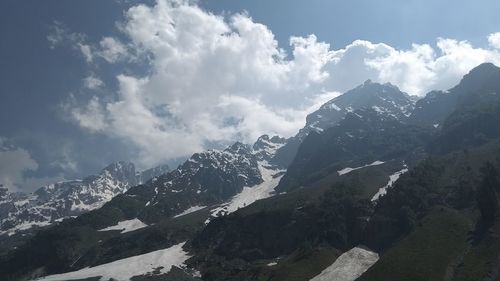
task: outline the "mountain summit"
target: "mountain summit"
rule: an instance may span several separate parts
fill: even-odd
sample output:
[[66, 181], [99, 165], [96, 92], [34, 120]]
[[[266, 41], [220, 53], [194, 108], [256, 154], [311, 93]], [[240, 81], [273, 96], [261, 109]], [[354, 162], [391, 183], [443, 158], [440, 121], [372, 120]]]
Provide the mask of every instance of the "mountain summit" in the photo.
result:
[[306, 125], [293, 137], [287, 140], [287, 144], [278, 150], [272, 162], [280, 165], [286, 167], [291, 163], [297, 152], [298, 147], [309, 133], [313, 131], [318, 132], [322, 132], [337, 124], [348, 114], [360, 109], [372, 109], [383, 115], [389, 116], [405, 123], [415, 107], [415, 100], [407, 94], [401, 91], [395, 86], [389, 83], [383, 84], [377, 83], [367, 80], [361, 85], [325, 103], [317, 110], [308, 115], [306, 119]]

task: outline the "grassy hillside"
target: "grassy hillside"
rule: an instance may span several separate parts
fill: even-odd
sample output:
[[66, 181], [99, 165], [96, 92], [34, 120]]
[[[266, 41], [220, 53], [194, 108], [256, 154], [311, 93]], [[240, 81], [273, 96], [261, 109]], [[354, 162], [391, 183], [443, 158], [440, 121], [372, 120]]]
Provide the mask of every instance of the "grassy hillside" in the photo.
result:
[[414, 281], [445, 280], [448, 268], [452, 266], [459, 256], [465, 252], [468, 247], [467, 237], [469, 233], [473, 228], [473, 220], [467, 212], [461, 212], [444, 207], [435, 207], [430, 212], [418, 225], [410, 234], [384, 253], [380, 260], [358, 279], [360, 281]]

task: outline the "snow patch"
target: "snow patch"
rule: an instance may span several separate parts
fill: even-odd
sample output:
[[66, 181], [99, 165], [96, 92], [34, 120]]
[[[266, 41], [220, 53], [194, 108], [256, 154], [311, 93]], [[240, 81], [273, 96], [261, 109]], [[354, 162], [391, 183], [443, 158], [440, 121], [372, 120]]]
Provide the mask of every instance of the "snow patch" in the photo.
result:
[[372, 106], [372, 110], [373, 108], [377, 113], [381, 113], [382, 114], [386, 112], [386, 110], [385, 110], [380, 107], [376, 106]]
[[377, 253], [358, 247], [356, 247], [341, 255], [335, 262], [324, 270], [318, 275], [309, 281], [354, 281], [359, 277], [374, 264], [378, 261], [379, 257]]
[[367, 167], [371, 166], [375, 166], [380, 165], [385, 163], [386, 162], [376, 160], [378, 161], [374, 161], [373, 163], [358, 167], [354, 168], [352, 168], [348, 167], [338, 171], [337, 172], [339, 176], [350, 173], [350, 172]]
[[334, 103], [331, 103], [327, 106], [330, 106], [328, 107], [337, 111], [341, 111], [341, 108], [339, 107]]
[[389, 182], [383, 187], [381, 187], [378, 191], [371, 199], [371, 201], [375, 201], [379, 199], [379, 198], [387, 193], [387, 189], [391, 187], [397, 181], [401, 175], [407, 172], [409, 170], [406, 168], [403, 169], [391, 175], [390, 176]]
[[205, 206], [193, 206], [185, 210], [181, 213], [173, 217], [175, 218], [189, 214], [205, 208], [207, 207]]
[[[51, 225], [51, 222], [47, 221], [40, 221], [36, 222], [24, 222], [15, 226], [16, 227], [11, 228], [4, 232], [5, 233], [9, 236], [11, 236], [15, 234], [19, 231], [27, 230], [32, 228], [33, 227], [43, 227]], [[0, 232], [0, 235], [4, 233]]]
[[260, 161], [258, 166], [262, 177], [263, 181], [262, 183], [251, 187], [244, 187], [242, 191], [238, 194], [233, 197], [228, 203], [223, 204], [216, 208], [211, 211], [211, 216], [216, 217], [222, 214], [228, 214], [234, 212], [239, 209], [251, 204], [258, 200], [263, 199], [270, 197], [273, 193], [275, 188], [278, 184], [282, 176], [274, 176], [278, 173], [283, 171], [270, 168], [269, 169], [270, 165], [265, 161]]
[[36, 280], [41, 281], [58, 281], [82, 279], [101, 276], [100, 280], [107, 280], [112, 279], [120, 281], [130, 280], [131, 277], [145, 274], [153, 272], [156, 268], [163, 267], [160, 271], [163, 274], [168, 273], [173, 266], [182, 267], [189, 256], [182, 248], [185, 243], [184, 242], [165, 249], [127, 258], [98, 266], [85, 268], [77, 271], [47, 276]]
[[138, 219], [134, 219], [130, 220], [127, 220], [118, 222], [117, 224], [103, 229], [97, 231], [101, 231], [122, 230], [121, 233], [131, 232], [132, 231], [143, 228], [148, 226]]

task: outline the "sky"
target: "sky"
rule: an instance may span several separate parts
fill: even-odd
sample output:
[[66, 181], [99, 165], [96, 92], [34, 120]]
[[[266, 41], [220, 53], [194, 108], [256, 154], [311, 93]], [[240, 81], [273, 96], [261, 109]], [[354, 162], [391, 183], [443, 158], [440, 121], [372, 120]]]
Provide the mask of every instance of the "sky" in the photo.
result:
[[307, 1], [285, 0], [203, 0], [195, 1], [175, 0], [141, 1], [119, 0], [44, 0], [4, 0], [0, 5], [0, 183], [14, 191], [31, 191], [47, 183], [76, 178], [95, 173], [113, 161], [133, 161], [140, 170], [164, 163], [174, 164], [195, 152], [211, 148], [219, 148], [238, 140], [250, 143], [262, 134], [277, 134], [287, 137], [294, 135], [304, 124], [306, 115], [333, 97], [369, 79], [379, 82], [391, 82], [409, 94], [421, 96], [433, 89], [445, 90], [456, 84], [465, 73], [482, 62], [500, 63], [500, 22], [496, 11], [500, 11], [500, 2], [492, 0], [474, 1], [429, 0], [425, 1], [367, 0], [315, 0]]

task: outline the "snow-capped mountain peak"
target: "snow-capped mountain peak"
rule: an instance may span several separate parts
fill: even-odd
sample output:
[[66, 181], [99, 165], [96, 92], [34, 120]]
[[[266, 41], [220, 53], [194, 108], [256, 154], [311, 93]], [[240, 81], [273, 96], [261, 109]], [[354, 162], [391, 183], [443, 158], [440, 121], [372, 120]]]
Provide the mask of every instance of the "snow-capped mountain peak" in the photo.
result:
[[378, 112], [395, 118], [401, 121], [405, 120], [412, 113], [414, 106], [414, 100], [407, 94], [401, 91], [395, 86], [389, 83], [381, 84], [372, 82], [371, 80], [367, 80], [361, 85], [331, 100], [324, 104], [316, 111], [308, 115], [306, 121], [306, 125], [299, 133], [300, 136], [304, 137], [311, 131], [321, 132], [337, 123], [344, 118], [346, 114], [364, 108], [370, 108]]
[[268, 135], [264, 135], [259, 137], [256, 142], [252, 145], [253, 152], [259, 160], [271, 161], [269, 160], [275, 155], [277, 150], [286, 144], [286, 139], [278, 136], [269, 137]]
[[34, 226], [45, 226], [68, 217], [79, 215], [83, 213], [100, 207], [117, 195], [124, 193], [130, 188], [138, 184], [139, 179], [138, 175], [141, 175], [141, 179], [146, 176], [141, 173], [136, 173], [135, 167], [133, 163], [120, 161], [109, 165], [95, 175], [89, 176], [81, 180], [74, 180], [58, 182], [44, 186], [32, 193], [27, 194], [21, 193], [10, 193], [5, 189], [0, 189], [0, 234], [7, 234], [11, 235], [20, 230], [27, 230]]

